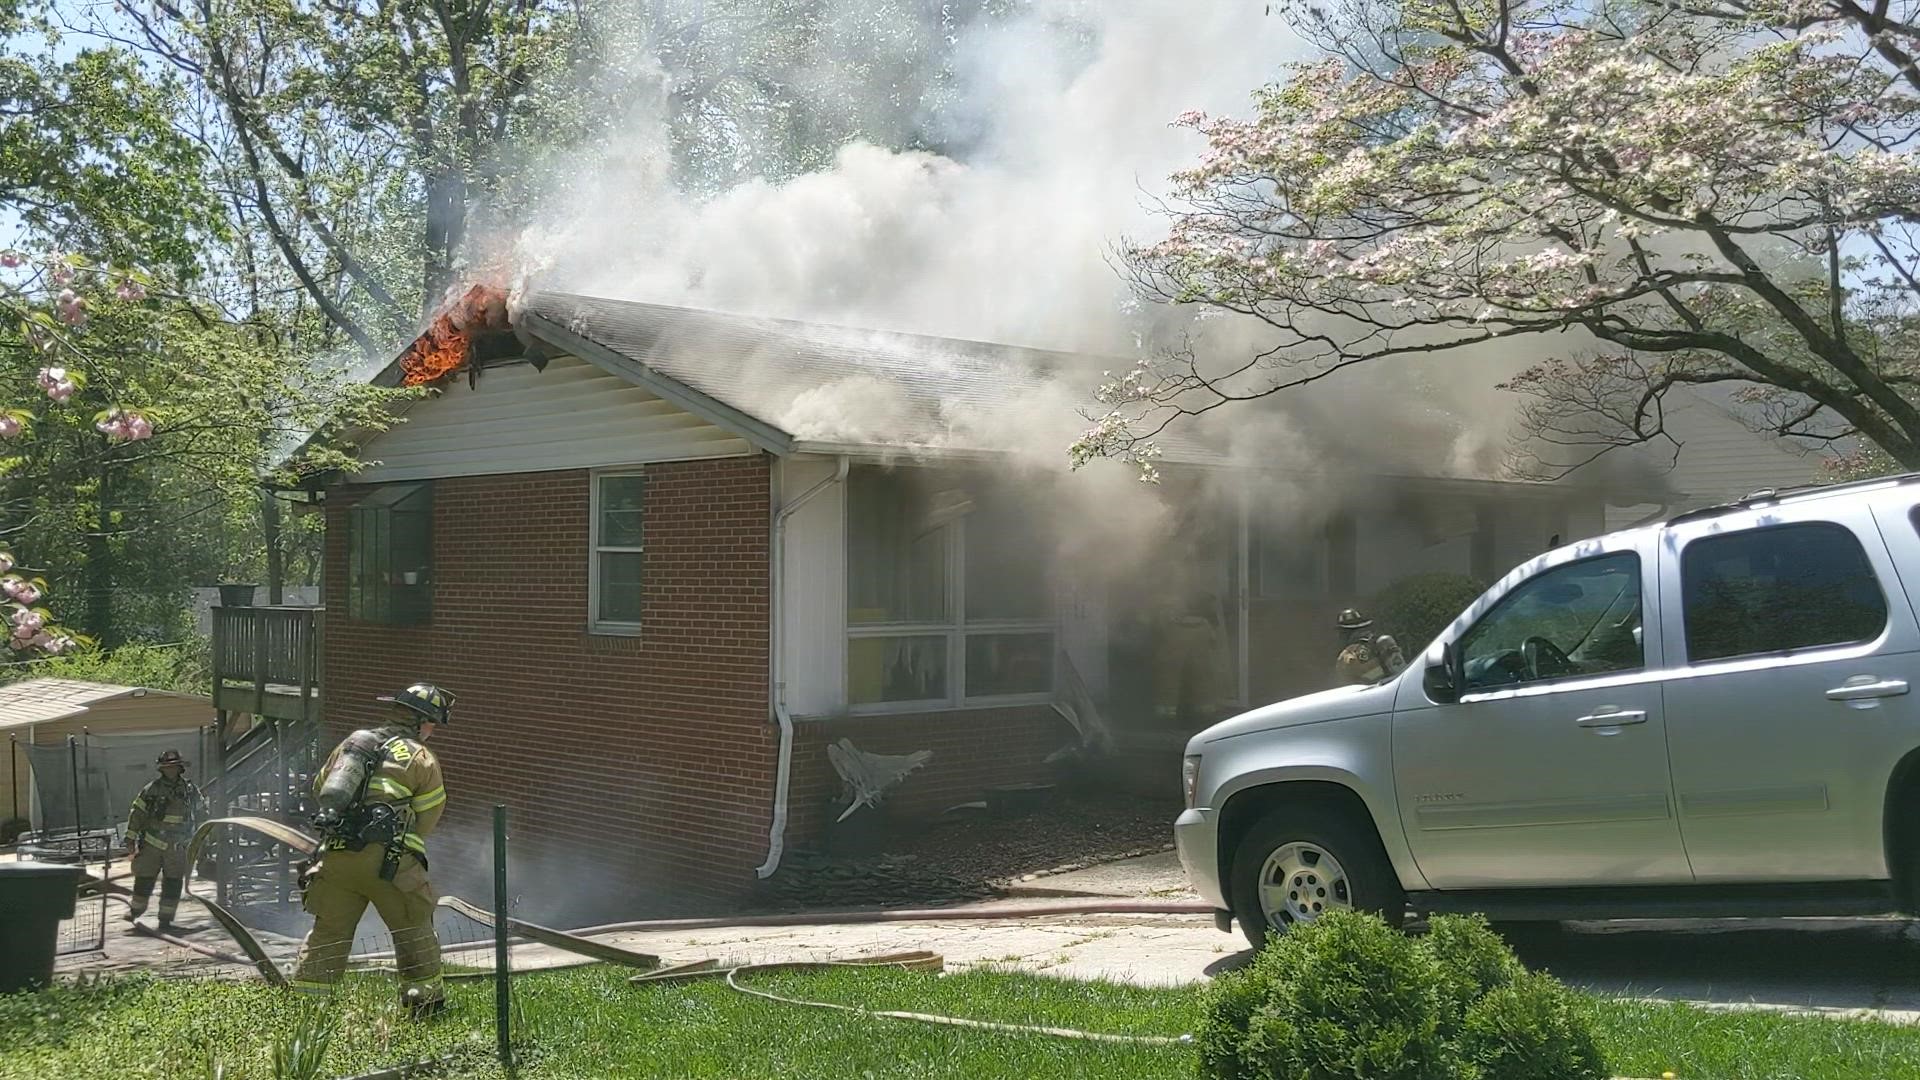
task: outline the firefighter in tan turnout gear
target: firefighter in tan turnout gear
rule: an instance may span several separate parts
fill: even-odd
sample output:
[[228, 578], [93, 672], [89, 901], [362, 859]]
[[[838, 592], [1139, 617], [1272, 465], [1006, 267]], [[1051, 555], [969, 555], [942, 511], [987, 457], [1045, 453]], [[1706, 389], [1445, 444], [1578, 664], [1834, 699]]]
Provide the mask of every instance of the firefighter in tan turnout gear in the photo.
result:
[[359, 921], [371, 903], [393, 936], [403, 1005], [416, 1020], [430, 1016], [445, 1007], [439, 946], [433, 924], [435, 897], [429, 883], [425, 840], [442, 816], [446, 797], [440, 764], [424, 744], [438, 726], [447, 725], [455, 695], [431, 684], [414, 684], [401, 693], [378, 699], [391, 705], [385, 724], [353, 733], [335, 749], [316, 780], [318, 810], [313, 821], [321, 836], [321, 851], [303, 876], [303, 906], [314, 919], [291, 980], [295, 990], [324, 993], [338, 983], [344, 971]]
[[1403, 671], [1406, 663], [1399, 645], [1391, 635], [1373, 632], [1373, 621], [1358, 611], [1350, 608], [1342, 611], [1336, 619], [1341, 635], [1342, 649], [1336, 661], [1336, 680], [1342, 684], [1373, 684]]
[[133, 892], [127, 921], [134, 922], [146, 912], [157, 878], [162, 880], [157, 924], [163, 933], [171, 929], [189, 869], [187, 859], [189, 842], [196, 823], [205, 817], [206, 801], [196, 786], [185, 777], [186, 760], [175, 750], [167, 750], [156, 758], [160, 776], [143, 787], [131, 804], [126, 831], [126, 847], [133, 860]]

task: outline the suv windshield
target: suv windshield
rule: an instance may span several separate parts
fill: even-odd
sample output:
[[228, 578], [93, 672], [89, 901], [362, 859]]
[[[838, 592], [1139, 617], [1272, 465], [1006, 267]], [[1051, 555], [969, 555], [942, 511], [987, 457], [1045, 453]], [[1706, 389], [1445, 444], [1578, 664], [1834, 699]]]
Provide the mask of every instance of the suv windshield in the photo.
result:
[[1639, 558], [1630, 552], [1573, 562], [1538, 575], [1510, 593], [1462, 637], [1460, 646], [1467, 690], [1483, 690], [1547, 680], [1628, 670], [1642, 666], [1640, 583]]

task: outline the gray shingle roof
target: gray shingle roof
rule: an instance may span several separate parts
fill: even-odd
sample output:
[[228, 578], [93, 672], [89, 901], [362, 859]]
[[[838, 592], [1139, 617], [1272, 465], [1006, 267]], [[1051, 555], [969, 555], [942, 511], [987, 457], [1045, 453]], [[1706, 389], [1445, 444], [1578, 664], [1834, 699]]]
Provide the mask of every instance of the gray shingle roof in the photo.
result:
[[[1064, 429], [1077, 423], [1073, 408], [1092, 404], [1091, 389], [1104, 368], [1121, 368], [1129, 362], [1031, 348], [818, 324], [553, 292], [535, 292], [526, 298], [521, 308], [801, 440], [899, 447], [936, 446], [952, 449], [996, 451], [994, 419], [1043, 399], [1058, 404], [1057, 419]], [[1171, 435], [1158, 441], [1171, 459], [1187, 461], [1225, 460], [1195, 438]], [[850, 415], [831, 416], [837, 403]]]

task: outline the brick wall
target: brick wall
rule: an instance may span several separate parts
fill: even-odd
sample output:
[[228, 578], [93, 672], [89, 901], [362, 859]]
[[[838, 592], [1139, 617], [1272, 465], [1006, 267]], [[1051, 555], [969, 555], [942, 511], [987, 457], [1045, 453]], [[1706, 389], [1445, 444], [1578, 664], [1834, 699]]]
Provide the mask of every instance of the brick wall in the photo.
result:
[[933, 750], [933, 758], [886, 798], [888, 810], [903, 817], [931, 816], [959, 803], [975, 800], [990, 786], [1047, 780], [1045, 756], [1078, 738], [1071, 726], [1047, 705], [911, 715], [850, 718], [797, 724], [790, 798], [790, 845], [802, 847], [817, 840], [830, 819], [827, 805], [839, 795], [841, 783], [826, 754], [826, 746], [845, 737], [861, 750], [886, 754], [904, 754], [923, 749]]
[[768, 464], [764, 457], [647, 466], [643, 632], [638, 638], [587, 634], [590, 475], [583, 471], [446, 479], [434, 482], [434, 616], [428, 626], [392, 628], [347, 619], [347, 509], [366, 489], [340, 487], [328, 497], [326, 715], [332, 736], [379, 719], [373, 697], [420, 679], [441, 683], [459, 695], [455, 724], [433, 738], [447, 774], [450, 810], [434, 843], [436, 883], [445, 891], [491, 887], [485, 845], [491, 804], [509, 805], [515, 890], [537, 910], [565, 915], [729, 899], [748, 886], [764, 854], [778, 739], [768, 717]]

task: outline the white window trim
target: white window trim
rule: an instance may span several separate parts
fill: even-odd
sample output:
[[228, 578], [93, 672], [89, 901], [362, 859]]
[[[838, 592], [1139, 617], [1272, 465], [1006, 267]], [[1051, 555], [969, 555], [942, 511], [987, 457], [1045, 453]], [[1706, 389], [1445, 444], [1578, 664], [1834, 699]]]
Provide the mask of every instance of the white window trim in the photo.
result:
[[[606, 636], [639, 636], [642, 631], [642, 623], [604, 620], [600, 616], [601, 593], [600, 586], [601, 555], [605, 553], [644, 553], [646, 546], [601, 546], [600, 541], [601, 517], [601, 481], [607, 478], [627, 476], [647, 476], [644, 467], [597, 469], [590, 473], [590, 510], [588, 558], [589, 565], [588, 596], [588, 626], [590, 634]], [[643, 504], [643, 539], [644, 535], [645, 508]]]
[[[943, 526], [950, 533], [945, 571], [945, 583], [951, 615], [946, 621], [856, 624], [846, 620], [846, 638], [944, 637], [946, 641], [948, 694], [945, 698], [848, 704], [846, 713], [853, 716], [907, 715], [1050, 704], [1058, 694], [1059, 676], [1058, 664], [1059, 630], [1057, 614], [1040, 619], [995, 619], [970, 622], [966, 619], [964, 588], [965, 578], [966, 522], [964, 518]], [[1004, 633], [1046, 634], [1052, 640], [1047, 691], [1032, 693], [966, 696], [965, 648], [968, 636]], [[850, 499], [842, 501], [843, 535], [848, 538], [843, 557], [852, 558]], [[847, 650], [843, 650], [842, 693], [847, 693], [848, 671]], [[842, 605], [848, 600], [843, 589]]]

